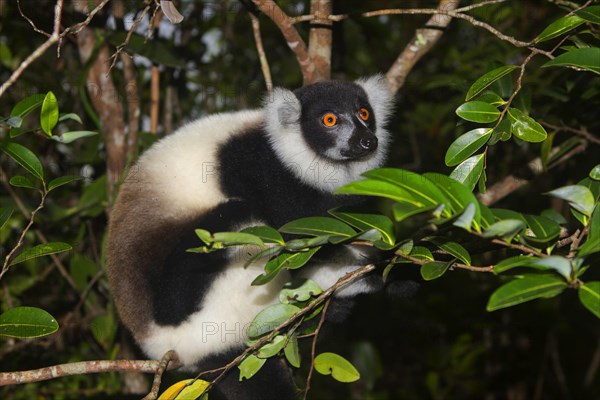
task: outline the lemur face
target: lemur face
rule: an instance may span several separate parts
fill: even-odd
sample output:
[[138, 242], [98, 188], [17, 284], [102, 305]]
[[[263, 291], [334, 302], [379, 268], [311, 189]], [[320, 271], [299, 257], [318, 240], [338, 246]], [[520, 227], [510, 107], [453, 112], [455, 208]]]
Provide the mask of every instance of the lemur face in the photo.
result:
[[378, 145], [375, 116], [366, 94], [362, 87], [355, 83], [336, 81], [326, 81], [317, 83], [297, 89], [294, 93], [301, 104], [300, 123], [301, 131], [308, 144], [317, 154], [330, 160], [343, 162], [367, 158], [377, 152]]

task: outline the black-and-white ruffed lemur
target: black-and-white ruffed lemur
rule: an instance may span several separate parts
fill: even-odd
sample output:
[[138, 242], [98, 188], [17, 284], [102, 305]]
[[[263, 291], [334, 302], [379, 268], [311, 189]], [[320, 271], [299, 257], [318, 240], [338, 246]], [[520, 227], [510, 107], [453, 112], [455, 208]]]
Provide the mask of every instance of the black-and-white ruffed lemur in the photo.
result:
[[[390, 136], [385, 127], [392, 105], [392, 96], [380, 75], [354, 82], [325, 81], [305, 86], [294, 91], [277, 88], [266, 98], [263, 109], [217, 114], [192, 121], [148, 149], [131, 169], [121, 188], [112, 212], [109, 230], [107, 272], [120, 317], [146, 355], [158, 360], [169, 350], [174, 350], [187, 369], [197, 371], [223, 366], [240, 353], [244, 346], [244, 331], [257, 313], [278, 300], [278, 293], [290, 276], [286, 270], [264, 286], [250, 286], [251, 282], [264, 271], [259, 264], [244, 268], [244, 260], [226, 251], [204, 254], [185, 252], [200, 243], [193, 229], [200, 228], [213, 232], [237, 230], [241, 227], [261, 224], [277, 227], [297, 218], [327, 214], [327, 210], [354, 201], [352, 196], [336, 196], [332, 194], [340, 186], [360, 178], [361, 173], [381, 166], [386, 156]], [[239, 383], [236, 372], [231, 373], [211, 390], [211, 398], [242, 399], [294, 399], [295, 390], [289, 370], [282, 359], [272, 358], [250, 379]], [[297, 271], [327, 289], [341, 276], [365, 264], [357, 257], [353, 264], [345, 257], [345, 264], [333, 261], [304, 267]], [[338, 299], [372, 290], [370, 280], [354, 282], [337, 294]]]

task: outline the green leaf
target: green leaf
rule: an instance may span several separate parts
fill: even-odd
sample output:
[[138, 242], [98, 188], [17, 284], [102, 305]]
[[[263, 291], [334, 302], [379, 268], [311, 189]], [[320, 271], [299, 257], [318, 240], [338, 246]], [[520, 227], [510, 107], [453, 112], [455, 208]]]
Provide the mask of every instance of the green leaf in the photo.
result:
[[544, 64], [542, 67], [575, 67], [587, 70], [600, 75], [600, 48], [594, 47], [589, 47], [587, 48], [582, 48], [574, 49], [560, 55]]
[[543, 244], [548, 242], [557, 238], [560, 233], [560, 226], [552, 220], [541, 216], [529, 215], [523, 215], [531, 231], [526, 233], [525, 239], [534, 243]]
[[195, 229], [195, 233], [199, 239], [203, 242], [208, 245], [214, 242], [214, 239], [209, 231], [202, 229]]
[[567, 15], [553, 22], [543, 30], [536, 40], [536, 43], [538, 43], [552, 39], [562, 35], [567, 32], [579, 26], [586, 21], [577, 15]]
[[31, 189], [36, 189], [35, 184], [28, 178], [24, 176], [14, 176], [10, 178], [9, 183], [13, 186], [17, 187], [21, 187]]
[[551, 156], [554, 138], [557, 132], [555, 131], [550, 133], [546, 139], [542, 143], [540, 150], [540, 157], [543, 169], [546, 170]]
[[541, 212], [541, 216], [551, 220], [560, 225], [568, 224], [567, 223], [567, 221], [563, 215], [557, 211], [552, 209], [546, 209]]
[[356, 381], [360, 378], [360, 374], [351, 363], [341, 356], [334, 353], [326, 352], [327, 353], [322, 353], [315, 357], [314, 364], [315, 370], [323, 375], [327, 375], [331, 374], [334, 379], [340, 382], [347, 383]]
[[436, 206], [427, 206], [429, 207], [421, 206], [416, 206], [412, 204], [408, 203], [401, 203], [399, 202], [392, 205], [392, 210], [394, 218], [396, 222], [400, 222], [410, 217], [415, 215], [433, 210]]
[[253, 354], [249, 354], [238, 366], [240, 373], [239, 381], [242, 381], [244, 379], [249, 379], [255, 375], [262, 367], [266, 361], [266, 358], [259, 358]]
[[591, 254], [596, 253], [600, 251], [600, 206], [597, 205], [595, 208], [589, 221], [587, 238], [584, 244], [578, 248], [578, 256], [583, 257], [587, 256]]
[[257, 357], [262, 358], [269, 358], [274, 356], [278, 354], [284, 347], [287, 341], [286, 336], [281, 335], [277, 335], [271, 341], [266, 343], [259, 348], [258, 352]]
[[339, 236], [322, 235], [324, 236], [317, 236], [309, 238], [294, 239], [290, 240], [285, 243], [285, 249], [291, 251], [299, 251], [304, 250], [309, 248], [321, 246], [329, 243], [329, 238], [339, 238]]
[[72, 113], [64, 113], [66, 114], [61, 114], [59, 117], [59, 123], [68, 119], [73, 120], [79, 123], [79, 124], [83, 124], [82, 120], [81, 119], [78, 114]]
[[523, 221], [516, 219], [505, 219], [495, 223], [489, 227], [484, 231], [482, 236], [485, 238], [500, 237], [506, 240], [510, 240], [520, 232], [525, 227], [525, 223]]
[[260, 237], [264, 242], [269, 243], [275, 243], [283, 245], [286, 243], [280, 233], [275, 229], [271, 227], [267, 226], [254, 226], [253, 227], [249, 227], [240, 231], [242, 232], [254, 235]]
[[294, 335], [288, 337], [288, 342], [284, 349], [284, 354], [286, 358], [291, 365], [296, 368], [300, 368], [301, 361], [297, 338], [297, 334], [292, 334]]
[[15, 307], [5, 312], [0, 315], [0, 336], [4, 336], [20, 338], [30, 338], [48, 335], [57, 331], [59, 326], [55, 318], [47, 312], [41, 309], [33, 307]]
[[494, 215], [488, 207], [480, 203], [479, 207], [481, 211], [481, 222], [483, 227], [488, 227], [494, 224], [495, 223], [495, 219]]
[[456, 114], [463, 119], [468, 121], [480, 123], [489, 123], [497, 120], [501, 113], [497, 108], [485, 102], [479, 101], [471, 101], [463, 104], [456, 109]]
[[299, 307], [289, 304], [274, 304], [259, 312], [251, 323], [248, 328], [248, 338], [255, 339], [271, 331], [284, 322], [300, 310]]
[[462, 262], [467, 265], [471, 265], [471, 258], [469, 253], [463, 246], [458, 243], [439, 237], [428, 237], [423, 239], [434, 244], [441, 250], [455, 257]]
[[33, 259], [40, 257], [72, 250], [72, 246], [66, 243], [60, 242], [48, 242], [50, 243], [41, 244], [33, 247], [22, 252], [9, 263], [10, 267], [28, 260]]
[[262, 285], [269, 282], [283, 269], [297, 269], [305, 265], [320, 248], [321, 247], [315, 247], [306, 251], [292, 252], [283, 252], [276, 257], [268, 261], [265, 267], [265, 274], [259, 275], [252, 283], [252, 285]]
[[396, 250], [395, 254], [406, 255], [410, 255], [414, 248], [414, 241], [410, 239], [406, 240], [400, 244]]
[[248, 233], [238, 232], [218, 232], [213, 234], [214, 241], [222, 243], [227, 246], [248, 245], [255, 245], [264, 248], [265, 246], [262, 240], [258, 237], [254, 235]]
[[330, 214], [362, 231], [368, 231], [372, 229], [375, 229], [380, 232], [383, 239], [386, 243], [395, 244], [395, 239], [393, 222], [386, 216], [378, 214], [368, 214], [343, 211], [337, 209], [335, 210], [329, 211]]
[[448, 207], [451, 207], [448, 200], [440, 189], [430, 181], [422, 176], [413, 172], [405, 170], [392, 168], [379, 168], [362, 174], [369, 178], [391, 183], [410, 193], [413, 198], [424, 205], [431, 206], [436, 206], [440, 204], [448, 204]]
[[[20, 128], [22, 125], [23, 120], [22, 118], [17, 116], [12, 116], [14, 117], [11, 117], [6, 120], [6, 124], [12, 128]], [[0, 121], [1, 123], [1, 119]]]
[[84, 178], [80, 176], [71, 176], [67, 175], [65, 176], [59, 177], [54, 179], [49, 182], [47, 187], [48, 191], [50, 191], [56, 188], [74, 181], [82, 180]]
[[508, 118], [503, 118], [500, 122], [494, 129], [491, 137], [488, 142], [488, 145], [492, 146], [500, 141], [508, 141], [512, 137], [511, 128], [511, 124]]
[[542, 258], [532, 262], [532, 266], [539, 266], [544, 267], [548, 269], [554, 270], [564, 277], [565, 279], [570, 280], [571, 278], [571, 274], [573, 269], [570, 260], [564, 257], [558, 256], [550, 256], [548, 257]]
[[509, 108], [508, 111], [508, 116], [511, 122], [511, 132], [518, 138], [527, 142], [535, 143], [544, 141], [547, 137], [547, 133], [541, 125], [532, 118], [528, 116], [519, 109]]
[[591, 191], [587, 187], [580, 185], [570, 185], [559, 188], [547, 193], [547, 194], [564, 200], [568, 202], [570, 206], [576, 210], [581, 212], [587, 216], [590, 216], [594, 208], [594, 197]]
[[460, 216], [453, 223], [454, 226], [459, 227], [471, 232], [471, 228], [475, 217], [476, 209], [475, 203], [469, 203]]
[[285, 284], [279, 295], [279, 301], [284, 304], [289, 304], [291, 301], [298, 302], [308, 301], [311, 297], [317, 296], [322, 293], [322, 289], [315, 281], [308, 279], [302, 279], [294, 281]]
[[0, 149], [38, 179], [43, 181], [44, 175], [42, 164], [36, 155], [29, 149], [17, 143], [11, 142], [2, 142], [0, 145]]
[[576, 11], [575, 14], [581, 18], [589, 22], [597, 24], [600, 24], [600, 6], [590, 6], [583, 9]]
[[483, 172], [485, 159], [485, 155], [483, 152], [482, 154], [476, 155], [469, 158], [464, 161], [455, 168], [450, 175], [451, 178], [463, 184], [472, 191], [477, 183]]
[[433, 261], [435, 259], [434, 258], [430, 250], [425, 247], [421, 246], [414, 246], [410, 254], [412, 257], [423, 260], [429, 260]]
[[445, 164], [448, 166], [454, 166], [459, 164], [465, 160], [486, 144], [494, 129], [488, 128], [479, 128], [470, 131], [457, 138], [449, 147], [445, 156]]
[[590, 178], [598, 181], [599, 179], [600, 181], [600, 164], [598, 164], [590, 171], [589, 176]]
[[336, 219], [327, 217], [307, 217], [292, 221], [282, 226], [279, 231], [284, 233], [314, 236], [320, 236], [324, 235], [333, 236], [351, 237], [357, 234], [348, 224]]
[[422, 265], [420, 269], [421, 276], [427, 281], [436, 279], [442, 276], [450, 267], [454, 262], [453, 260], [449, 262], [436, 261], [430, 262]]
[[481, 214], [478, 201], [473, 193], [463, 184], [445, 175], [437, 173], [425, 173], [423, 176], [435, 183], [438, 188], [442, 191], [451, 204], [451, 209], [458, 213], [463, 212], [469, 204], [473, 204], [475, 208], [475, 213], [473, 219], [478, 226], [481, 218]]
[[7, 221], [9, 220], [14, 210], [14, 209], [6, 207], [0, 207], [0, 229], [2, 229]]
[[585, 142], [579, 137], [572, 137], [558, 145], [558, 150], [551, 153], [547, 162], [547, 164], [551, 164], [556, 161], [563, 157], [566, 153]]
[[600, 318], [600, 281], [592, 281], [584, 284], [579, 287], [578, 292], [579, 298], [582, 304], [598, 318]]
[[78, 131], [72, 131], [66, 132], [60, 135], [54, 135], [50, 138], [58, 143], [68, 144], [78, 139], [88, 137], [94, 136], [98, 134], [98, 132], [85, 130]]
[[561, 293], [567, 286], [566, 282], [560, 277], [556, 275], [524, 275], [522, 278], [514, 280], [505, 284], [496, 290], [491, 296], [487, 305], [487, 310], [492, 311], [516, 305], [539, 298], [543, 298], [553, 297]]
[[487, 88], [495, 82], [505, 76], [511, 73], [514, 69], [518, 68], [515, 66], [503, 66], [488, 72], [476, 80], [469, 89], [466, 96], [465, 101], [468, 101], [475, 97], [481, 93]]
[[478, 101], [482, 101], [492, 105], [496, 107], [502, 106], [502, 105], [506, 104], [506, 101], [496, 93], [487, 91], [489, 92], [487, 92], [478, 97]]
[[[209, 386], [209, 382], [199, 379], [185, 379], [172, 385], [168, 388], [159, 396], [158, 400], [183, 400], [198, 399], [205, 391]], [[208, 400], [208, 394], [200, 399], [204, 400]]]
[[35, 94], [24, 99], [18, 102], [13, 108], [10, 114], [11, 116], [15, 116], [23, 118], [27, 115], [32, 111], [41, 106], [46, 96], [47, 95], [41, 94]]
[[499, 274], [514, 268], [521, 267], [528, 267], [539, 258], [531, 256], [519, 255], [505, 259], [498, 263], [494, 266], [493, 271], [495, 274]]
[[43, 101], [42, 106], [40, 117], [40, 122], [42, 129], [48, 136], [52, 136], [52, 131], [58, 122], [59, 115], [58, 102], [53, 92], [49, 91], [46, 95]]
[[344, 194], [367, 195], [388, 198], [397, 201], [410, 203], [418, 207], [424, 206], [414, 198], [408, 191], [401, 188], [396, 185], [390, 183], [377, 180], [368, 179], [350, 183], [339, 188], [335, 193], [338, 194]]

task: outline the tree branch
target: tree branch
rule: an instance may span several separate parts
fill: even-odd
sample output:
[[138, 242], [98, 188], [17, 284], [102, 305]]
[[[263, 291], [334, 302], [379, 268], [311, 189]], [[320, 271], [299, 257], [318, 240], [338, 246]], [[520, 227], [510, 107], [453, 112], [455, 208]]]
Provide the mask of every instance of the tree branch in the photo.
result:
[[317, 80], [325, 80], [330, 78], [331, 72], [332, 33], [332, 28], [333, 22], [328, 17], [332, 11], [332, 0], [311, 0], [311, 14], [316, 17], [311, 22], [309, 37], [309, 55], [316, 69]]
[[107, 166], [109, 210], [114, 199], [115, 184], [119, 181], [125, 167], [127, 155], [127, 147], [123, 107], [120, 101], [118, 92], [110, 75], [110, 57], [107, 45], [102, 45], [98, 52], [96, 60], [90, 60], [96, 44], [95, 33], [87, 27], [76, 37], [82, 64], [92, 63], [87, 76], [86, 85], [91, 101], [98, 113], [100, 120], [106, 148]]
[[0, 99], [6, 92], [16, 81], [29, 66], [46, 52], [46, 50], [56, 43], [59, 43], [68, 33], [78, 33], [92, 21], [93, 17], [111, 0], [104, 0], [88, 14], [87, 18], [83, 22], [75, 24], [67, 28], [60, 34], [61, 17], [64, 0], [57, 0], [55, 7], [54, 28], [52, 33], [45, 42], [41, 45], [23, 61], [15, 71], [11, 75], [7, 81], [0, 86]]
[[314, 63], [309, 54], [306, 44], [293, 25], [292, 19], [272, 0], [252, 0], [261, 12], [269, 17], [281, 31], [286, 41], [288, 46], [295, 54], [303, 76], [304, 84], [308, 84], [317, 81], [318, 77]]
[[[511, 174], [499, 181], [488, 187], [485, 193], [482, 193], [477, 196], [480, 202], [487, 206], [492, 205], [517, 190], [523, 187], [529, 183], [529, 181], [515, 176]], [[570, 151], [554, 162], [545, 170], [542, 167], [541, 157], [537, 157], [527, 164], [528, 168], [533, 175], [537, 176], [562, 164], [574, 156], [584, 151], [587, 147], [587, 142], [582, 140], [582, 143]], [[558, 148], [554, 148], [552, 151], [558, 150]]]
[[156, 370], [151, 390], [142, 400], [153, 400], [157, 398], [160, 389], [160, 385], [162, 380], [162, 376], [169, 366], [172, 367], [169, 369], [175, 369], [183, 366], [174, 350], [170, 350], [162, 357]]
[[272, 78], [269, 65], [264, 48], [262, 39], [260, 31], [260, 22], [257, 16], [252, 12], [248, 12], [250, 17], [253, 30], [253, 33], [260, 62], [263, 75], [265, 82], [266, 88], [269, 93], [273, 91], [273, 85]]
[[[151, 360], [101, 360], [97, 361], [88, 361], [63, 364], [32, 370], [13, 372], [4, 372], [0, 373], [0, 386], [28, 383], [53, 379], [62, 377], [85, 374], [95, 373], [114, 372], [133, 371], [147, 373], [155, 373], [161, 366], [161, 361]], [[168, 369], [175, 369], [181, 365], [171, 364]]]
[[[452, 18], [448, 13], [458, 7], [460, 0], [440, 0], [438, 8], [432, 11], [436, 14], [429, 19], [424, 28], [417, 30], [414, 37], [399, 55], [386, 74], [386, 79], [387, 85], [393, 93], [397, 92], [403, 85], [408, 75], [414, 66], [437, 42], [443, 34], [443, 28], [448, 26]], [[377, 11], [364, 16], [376, 15]], [[402, 11], [410, 11], [408, 10], [399, 10]]]

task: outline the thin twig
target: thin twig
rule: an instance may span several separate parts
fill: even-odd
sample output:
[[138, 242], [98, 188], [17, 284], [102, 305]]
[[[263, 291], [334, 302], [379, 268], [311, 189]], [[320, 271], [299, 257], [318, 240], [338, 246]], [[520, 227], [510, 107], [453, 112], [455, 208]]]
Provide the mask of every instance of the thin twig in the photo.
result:
[[248, 12], [250, 17], [255, 41], [260, 63], [267, 91], [270, 93], [273, 89], [273, 84], [270, 69], [264, 48], [262, 39], [260, 31], [260, 22], [257, 16], [250, 12]]
[[11, 75], [7, 81], [0, 86], [0, 97], [2, 97], [6, 92], [32, 63], [40, 57], [53, 45], [60, 42], [67, 34], [72, 33], [76, 34], [89, 24], [93, 18], [110, 0], [104, 0], [94, 9], [90, 12], [84, 21], [67, 28], [61, 33], [59, 34], [60, 31], [61, 17], [64, 0], [58, 0], [55, 6], [54, 27], [53, 32], [46, 41], [27, 57]]
[[588, 389], [591, 387], [597, 375], [598, 371], [600, 367], [600, 339], [599, 339], [595, 350], [591, 358], [589, 366], [585, 375], [584, 382], [584, 388]]
[[110, 66], [109, 71], [113, 68], [119, 56], [123, 50], [129, 43], [137, 27], [148, 13], [150, 9], [150, 4], [144, 8], [144, 9], [134, 21], [127, 34], [125, 40], [121, 44], [116, 47], [116, 51], [111, 56], [112, 61]]
[[600, 144], [600, 138], [599, 138], [585, 129], [578, 129], [567, 126], [562, 125], [560, 126], [556, 125], [543, 121], [539, 121], [540, 124], [550, 129], [557, 131], [561, 131], [573, 133], [582, 137], [591, 142], [596, 144]]
[[459, 0], [440, 0], [437, 10], [441, 13], [433, 16], [426, 23], [423, 28], [417, 30], [414, 36], [411, 40], [404, 48], [386, 73], [386, 82], [388, 87], [392, 93], [396, 93], [404, 84], [409, 73], [419, 60], [439, 41], [443, 34], [445, 29], [450, 23], [452, 18], [444, 14], [445, 11], [455, 9], [459, 4]]
[[153, 400], [157, 399], [160, 388], [160, 385], [162, 380], [162, 376], [169, 366], [171, 366], [171, 369], [176, 369], [182, 366], [182, 364], [179, 359], [175, 351], [171, 350], [164, 354], [160, 361], [159, 365], [155, 373], [152, 386], [150, 392], [142, 400]]
[[[42, 181], [43, 188], [42, 188], [40, 201], [38, 205], [29, 215], [29, 220], [18, 239], [16, 244], [6, 256], [0, 274], [0, 281], [8, 270], [13, 257], [18, 250], [23, 246], [26, 234], [28, 233], [35, 221], [36, 214], [45, 206], [45, 200], [48, 193], [45, 182]], [[5, 186], [9, 186], [6, 175], [0, 167], [0, 172], [1, 176], [0, 178]]]
[[325, 302], [319, 322], [315, 330], [314, 335], [312, 342], [311, 353], [311, 362], [306, 382], [306, 387], [304, 393], [304, 400], [307, 400], [308, 396], [308, 393], [310, 389], [310, 384], [314, 370], [314, 365], [316, 350], [316, 343], [321, 329], [324, 323], [327, 310], [331, 300], [329, 299]]
[[20, 14], [32, 27], [35, 31], [47, 37], [51, 37], [51, 34], [40, 29], [36, 26], [33, 20], [26, 16], [22, 10], [21, 5], [21, 1], [17, 0], [17, 7]]

